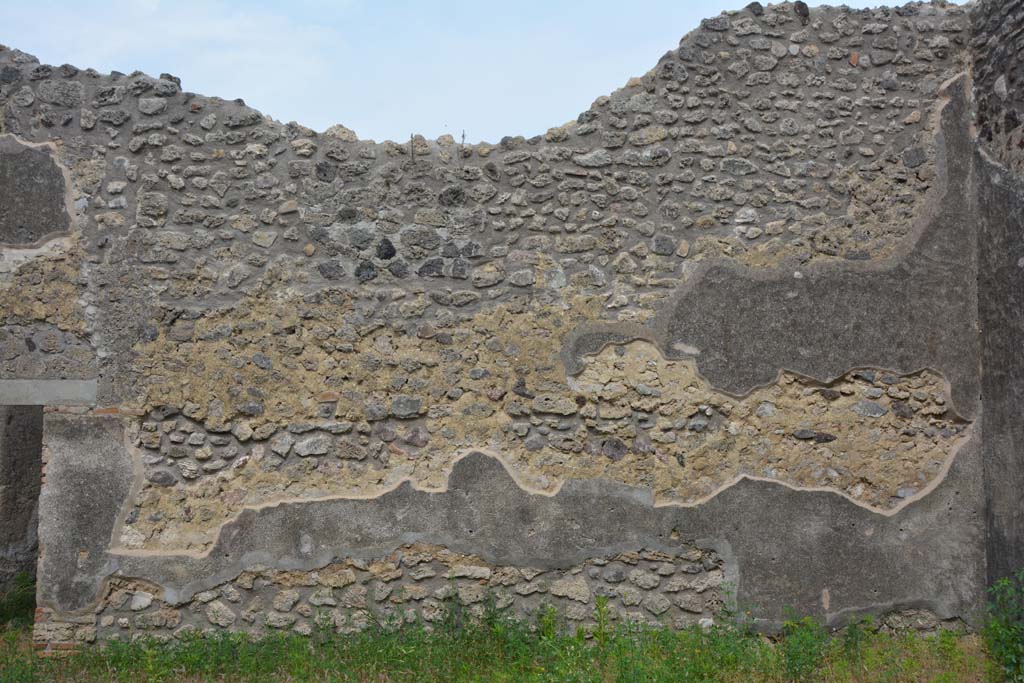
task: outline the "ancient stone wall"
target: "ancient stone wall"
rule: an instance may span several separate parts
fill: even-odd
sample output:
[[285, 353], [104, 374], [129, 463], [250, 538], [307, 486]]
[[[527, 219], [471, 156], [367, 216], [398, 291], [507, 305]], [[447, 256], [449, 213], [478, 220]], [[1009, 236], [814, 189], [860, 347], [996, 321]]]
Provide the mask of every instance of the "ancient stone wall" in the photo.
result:
[[972, 9], [972, 20], [975, 25], [973, 44], [974, 63], [973, 68], [979, 138], [994, 158], [1019, 174], [1024, 173], [1024, 3], [1020, 0], [977, 2]]
[[973, 24], [966, 8], [938, 3], [868, 10], [754, 4], [704, 21], [648, 72], [542, 136], [463, 146], [450, 137], [374, 143], [339, 125], [322, 132], [274, 121], [242, 103], [187, 93], [177, 78], [50, 67], [15, 49], [0, 48], [0, 196], [20, 198], [0, 208], [0, 395], [48, 406], [44, 428], [46, 475], [40, 502], [39, 642], [45, 646], [146, 633], [169, 637], [185, 628], [309, 630], [318, 617], [347, 630], [378, 614], [429, 620], [448, 596], [476, 609], [489, 594], [500, 607], [528, 615], [545, 602], [582, 625], [592, 619], [595, 596], [606, 595], [616, 617], [682, 625], [712, 619], [729, 600], [770, 628], [789, 606], [836, 624], [858, 613], [916, 609], [971, 621], [982, 607], [987, 568], [985, 437], [993, 389], [981, 369], [978, 201], [971, 87]]

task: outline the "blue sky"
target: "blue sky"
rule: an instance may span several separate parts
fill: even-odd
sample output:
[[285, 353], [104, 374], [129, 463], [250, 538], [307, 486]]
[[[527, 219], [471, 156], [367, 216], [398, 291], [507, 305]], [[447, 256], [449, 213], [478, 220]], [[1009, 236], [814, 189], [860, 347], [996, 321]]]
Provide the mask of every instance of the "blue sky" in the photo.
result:
[[[164, 71], [180, 77], [185, 90], [232, 99], [238, 97], [276, 119], [301, 123], [319, 131], [338, 122], [356, 131], [361, 138], [405, 140], [414, 132], [433, 138], [448, 132], [458, 138], [464, 130], [467, 142], [497, 141], [504, 135], [534, 135], [573, 119], [599, 96], [622, 86], [630, 77], [644, 73], [704, 17], [744, 6], [748, 0], [517, 0], [500, 2], [459, 0], [289, 0], [109, 0], [91, 3], [80, 0], [39, 0], [23, 2], [0, 0], [0, 43], [35, 54], [42, 62], [127, 72], [138, 69], [156, 76]], [[850, 7], [872, 7], [879, 2], [846, 0]]]

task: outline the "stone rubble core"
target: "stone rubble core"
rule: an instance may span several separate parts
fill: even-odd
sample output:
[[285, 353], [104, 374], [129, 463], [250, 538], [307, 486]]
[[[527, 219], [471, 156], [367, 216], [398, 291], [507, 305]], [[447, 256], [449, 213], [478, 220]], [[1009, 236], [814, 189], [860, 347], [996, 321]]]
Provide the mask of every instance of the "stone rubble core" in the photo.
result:
[[[837, 623], [859, 613], [909, 610], [971, 621], [984, 605], [984, 580], [1011, 560], [1024, 524], [1011, 504], [1013, 486], [1024, 477], [1005, 397], [1015, 391], [1019, 318], [1009, 308], [1020, 288], [1019, 201], [1019, 50], [1024, 0], [981, 0], [968, 8], [937, 2], [867, 10], [758, 3], [705, 20], [646, 73], [544, 135], [465, 146], [448, 137], [375, 143], [339, 125], [322, 132], [274, 121], [244, 104], [185, 92], [179, 79], [54, 66], [0, 45], [0, 398], [45, 406], [37, 639], [41, 649], [180, 628], [309, 628], [315, 607], [329, 607], [339, 629], [361, 618], [321, 600], [316, 575], [327, 565], [352, 574], [377, 608], [426, 617], [449, 583], [410, 579], [409, 543], [422, 544], [430, 566], [469, 559], [495, 576], [543, 570], [547, 582], [617, 596], [624, 614], [713, 616], [726, 597], [715, 587], [699, 611], [687, 611], [659, 587], [632, 605], [593, 568], [653, 553], [674, 567], [690, 552], [732, 564], [737, 602], [758, 605], [758, 620], [778, 624], [783, 604]], [[512, 611], [528, 614], [539, 601], [502, 584]], [[592, 604], [552, 592], [566, 611], [586, 620]], [[372, 573], [381, 561], [405, 566], [397, 585]], [[460, 576], [452, 586], [477, 596], [486, 579]], [[411, 505], [433, 518], [409, 519]]]
[[313, 571], [282, 571], [256, 565], [228, 582], [198, 593], [185, 603], [171, 604], [161, 598], [159, 588], [134, 580], [114, 580], [93, 614], [73, 620], [50, 618], [36, 631], [37, 641], [87, 642], [152, 636], [167, 640], [188, 631], [248, 630], [260, 634], [284, 629], [308, 636], [319, 625], [343, 634], [363, 630], [373, 622], [437, 624], [448, 610], [463, 606], [471, 616], [480, 617], [489, 606], [504, 612], [515, 604], [518, 615], [534, 619], [541, 607], [553, 607], [561, 618], [585, 628], [593, 627], [596, 598], [606, 597], [608, 619], [682, 628], [712, 621], [724, 606], [725, 580], [721, 559], [714, 552], [683, 545], [674, 553], [641, 550], [594, 558], [560, 571], [489, 564], [476, 557], [429, 545], [405, 545], [386, 556], [369, 561], [346, 559]]
[[[467, 451], [485, 449], [503, 460], [523, 488], [551, 494], [568, 478], [593, 477], [653, 489], [656, 504], [698, 504], [741, 476], [764, 477], [799, 487], [832, 489], [883, 513], [899, 508], [941, 478], [970, 426], [949, 411], [944, 382], [928, 370], [907, 378], [870, 370], [855, 370], [827, 387], [785, 372], [777, 383], [738, 400], [714, 391], [696, 374], [691, 361], [667, 361], [647, 342], [634, 342], [623, 347], [606, 347], [571, 383], [575, 393], [522, 396], [489, 386], [483, 390], [504, 395], [487, 403], [464, 401], [431, 406], [429, 400], [400, 395], [393, 400], [389, 421], [383, 416], [373, 434], [358, 435], [351, 420], [314, 420], [256, 434], [248, 424], [219, 434], [182, 415], [144, 421], [136, 438], [147, 478], [119, 540], [124, 549], [206, 550], [221, 526], [245, 507], [287, 500], [377, 496], [408, 479], [423, 490], [445, 490], [452, 459]], [[352, 385], [381, 380], [380, 373], [353, 376]], [[405, 399], [420, 410], [394, 415]], [[438, 371], [426, 386], [445, 386]], [[458, 419], [468, 413], [477, 418], [470, 423]]]

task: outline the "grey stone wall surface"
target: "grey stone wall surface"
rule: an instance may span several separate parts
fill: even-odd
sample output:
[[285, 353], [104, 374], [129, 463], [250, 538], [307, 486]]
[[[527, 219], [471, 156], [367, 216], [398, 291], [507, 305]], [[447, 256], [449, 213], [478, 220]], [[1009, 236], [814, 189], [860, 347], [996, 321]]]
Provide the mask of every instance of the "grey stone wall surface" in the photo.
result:
[[978, 2], [972, 8], [972, 20], [976, 26], [972, 43], [974, 60], [973, 71], [977, 104], [977, 121], [979, 138], [993, 157], [1019, 175], [1024, 171], [1024, 3], [1019, 0], [1003, 0], [999, 2]]
[[375, 615], [432, 621], [446, 599], [479, 611], [486, 595], [520, 615], [551, 603], [570, 621], [591, 624], [596, 596], [608, 596], [614, 618], [676, 626], [712, 622], [731, 600], [765, 628], [777, 627], [787, 606], [836, 626], [867, 612], [932, 626], [945, 619], [977, 624], [989, 580], [1022, 563], [1020, 394], [1021, 202], [1015, 132], [1021, 3], [984, 0], [967, 7], [938, 2], [866, 10], [757, 3], [704, 20], [648, 71], [543, 135], [466, 146], [449, 137], [372, 142], [339, 125], [321, 132], [271, 119], [244, 104], [190, 93], [176, 77], [50, 66], [17, 49], [0, 47], [0, 401], [45, 403], [37, 639], [44, 646], [209, 629], [308, 632], [319, 617], [348, 632]]
[[985, 404], [985, 451], [989, 578], [993, 581], [1024, 567], [1024, 433], [1018, 408], [1024, 379], [1024, 209], [1022, 202], [1024, 163], [1024, 1], [981, 2], [972, 7], [974, 65], [973, 70], [978, 136], [981, 143], [973, 191], [979, 223], [978, 243], [979, 265], [979, 313], [982, 332], [982, 399]]
[[982, 328], [982, 400], [986, 406], [984, 417], [986, 484], [988, 536], [988, 572], [991, 580], [1002, 578], [1024, 567], [1024, 451], [1024, 427], [1020, 419], [1020, 400], [1024, 385], [1024, 200], [1024, 181], [980, 152], [976, 180], [979, 223], [979, 309]]
[[38, 505], [42, 467], [41, 459], [43, 411], [41, 406], [0, 406], [0, 520], [4, 522], [0, 526], [0, 594], [5, 591], [19, 574], [35, 575], [38, 544]]

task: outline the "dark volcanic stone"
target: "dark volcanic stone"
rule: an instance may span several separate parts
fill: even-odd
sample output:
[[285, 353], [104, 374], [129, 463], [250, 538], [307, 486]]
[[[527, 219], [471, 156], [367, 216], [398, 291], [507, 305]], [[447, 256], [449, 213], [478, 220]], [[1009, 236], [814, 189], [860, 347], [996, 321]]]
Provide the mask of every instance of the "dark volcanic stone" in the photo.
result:
[[927, 159], [926, 155], [923, 149], [919, 147], [913, 147], [905, 150], [902, 156], [904, 165], [909, 168], [916, 168], [924, 164]]
[[625, 455], [627, 450], [625, 445], [619, 438], [611, 437], [604, 440], [601, 445], [601, 454], [616, 462], [622, 459]]
[[316, 164], [315, 171], [317, 179], [322, 182], [330, 182], [334, 180], [336, 176], [336, 171], [333, 165], [329, 163], [321, 161]]
[[377, 257], [383, 260], [388, 260], [392, 258], [396, 255], [396, 250], [392, 242], [388, 238], [383, 238], [378, 244], [376, 250]]
[[0, 84], [8, 84], [16, 82], [21, 79], [21, 74], [20, 70], [12, 66], [4, 66], [0, 71]]
[[377, 276], [377, 270], [373, 263], [366, 261], [362, 261], [357, 267], [355, 271], [355, 276], [359, 282], [366, 282], [375, 279]]
[[793, 6], [794, 11], [803, 25], [807, 25], [809, 22], [809, 9], [807, 4], [801, 0], [796, 0]]
[[322, 277], [329, 280], [335, 280], [340, 279], [345, 276], [345, 271], [343, 265], [335, 261], [328, 261], [318, 265], [317, 268]]
[[159, 469], [149, 472], [146, 476], [147, 480], [151, 483], [155, 485], [164, 487], [173, 486], [177, 481], [176, 477], [169, 471], [164, 469]]
[[827, 433], [806, 429], [794, 431], [793, 436], [800, 440], [812, 440], [818, 443], [827, 443], [836, 440], [836, 436]]
[[397, 278], [403, 278], [407, 276], [409, 272], [408, 264], [402, 260], [397, 260], [392, 262], [388, 266], [388, 270]]
[[420, 267], [417, 272], [418, 275], [422, 277], [443, 277], [443, 272], [444, 260], [438, 257], [434, 257], [426, 260]]
[[341, 222], [351, 222], [357, 220], [358, 216], [358, 212], [353, 207], [341, 207], [337, 213], [337, 219]]

